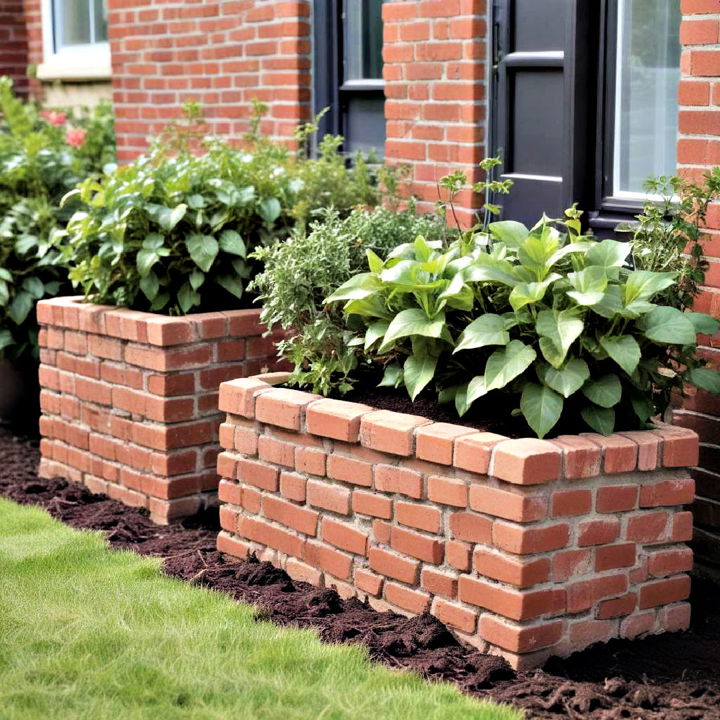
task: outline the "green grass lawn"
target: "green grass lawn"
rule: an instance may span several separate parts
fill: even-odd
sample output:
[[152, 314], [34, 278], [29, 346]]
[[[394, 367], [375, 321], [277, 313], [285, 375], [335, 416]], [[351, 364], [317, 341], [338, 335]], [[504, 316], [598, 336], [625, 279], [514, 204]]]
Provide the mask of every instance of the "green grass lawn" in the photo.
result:
[[506, 708], [475, 702], [448, 685], [430, 684], [413, 674], [396, 672], [370, 663], [360, 647], [323, 645], [312, 632], [282, 629], [253, 619], [253, 608], [233, 602], [231, 598], [161, 576], [159, 562], [108, 549], [100, 534], [76, 531], [61, 524], [39, 509], [22, 507], [0, 499], [0, 718], [149, 719], [175, 718], [266, 719], [290, 720], [356, 718], [365, 720], [451, 718], [466, 720], [518, 720], [522, 714]]

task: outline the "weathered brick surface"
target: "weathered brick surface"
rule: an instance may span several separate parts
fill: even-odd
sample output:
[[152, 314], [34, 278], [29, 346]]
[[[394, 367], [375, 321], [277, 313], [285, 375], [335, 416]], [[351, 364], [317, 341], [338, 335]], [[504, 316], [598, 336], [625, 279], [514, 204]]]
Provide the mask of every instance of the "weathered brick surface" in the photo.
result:
[[[219, 435], [223, 450], [218, 460], [225, 520], [217, 547], [240, 557], [252, 552], [317, 585], [335, 586], [343, 595], [356, 594], [377, 606], [408, 614], [430, 611], [458, 633], [459, 639], [503, 653], [515, 666], [530, 667], [553, 654], [566, 655], [595, 642], [682, 629], [689, 623], [688, 587], [692, 553], [686, 545], [690, 518], [682, 506], [693, 501], [693, 481], [678, 460], [696, 457], [696, 436], [663, 426], [654, 431], [602, 438], [590, 435], [549, 442], [484, 437], [460, 427], [425, 422], [422, 418], [377, 412], [366, 406], [318, 400], [312, 394], [273, 390], [259, 378], [244, 378], [221, 385], [221, 406], [229, 413]], [[308, 465], [308, 449], [323, 459]]]
[[[249, 376], [277, 362], [274, 357], [247, 359], [244, 352], [244, 340], [263, 334], [257, 310], [230, 311], [174, 318], [78, 303], [77, 297], [43, 301], [38, 306], [42, 354], [40, 372], [42, 407], [41, 475], [70, 478], [131, 505], [147, 507], [156, 521], [166, 522], [190, 515], [215, 500], [218, 488], [218, 474], [231, 477], [241, 472], [235, 451], [255, 455], [259, 444], [252, 421], [222, 426], [222, 445], [233, 452], [222, 452], [217, 459], [218, 433], [223, 418], [217, 402], [220, 379]], [[262, 455], [280, 466], [294, 468], [296, 448], [271, 437], [263, 437]], [[236, 485], [224, 485], [225, 500], [233, 505], [241, 504]], [[243, 319], [243, 336], [231, 333], [230, 323]], [[233, 342], [234, 354], [222, 350]], [[274, 477], [278, 473], [274, 465], [268, 468]], [[210, 381], [209, 372], [219, 379]]]

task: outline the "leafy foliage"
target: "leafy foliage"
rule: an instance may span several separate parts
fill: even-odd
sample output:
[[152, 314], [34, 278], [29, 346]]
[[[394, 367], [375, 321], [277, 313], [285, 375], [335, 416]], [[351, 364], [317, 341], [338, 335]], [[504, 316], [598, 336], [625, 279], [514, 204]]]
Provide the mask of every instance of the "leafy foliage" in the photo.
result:
[[678, 281], [662, 294], [668, 304], [681, 309], [690, 308], [698, 291], [698, 286], [703, 284], [708, 263], [703, 256], [704, 228], [709, 204], [720, 199], [720, 168], [715, 168], [704, 176], [703, 182], [699, 184], [677, 177], [661, 177], [649, 180], [645, 185], [645, 190], [657, 199], [646, 202], [636, 222], [622, 224], [617, 230], [632, 233], [632, 259], [634, 268], [662, 272], [669, 271], [678, 273]]
[[37, 352], [37, 327], [33, 310], [38, 300], [55, 294], [67, 285], [67, 271], [63, 268], [59, 246], [59, 229], [68, 219], [72, 209], [59, 207], [59, 201], [81, 178], [101, 172], [102, 167], [114, 157], [113, 123], [109, 103], [101, 104], [93, 110], [80, 110], [73, 116], [62, 112], [44, 111], [32, 103], [23, 103], [13, 95], [11, 80], [0, 77], [0, 355], [18, 359]]
[[719, 323], [707, 315], [682, 311], [663, 302], [663, 294], [677, 285], [678, 273], [629, 269], [627, 261], [631, 246], [612, 240], [600, 241], [581, 234], [580, 213], [572, 207], [561, 222], [544, 217], [530, 230], [515, 221], [498, 222], [465, 234], [448, 246], [420, 237], [393, 250], [385, 261], [368, 251], [369, 271], [352, 277], [328, 298], [328, 303], [342, 303], [345, 314], [362, 322], [364, 352], [386, 368], [382, 385], [405, 387], [412, 399], [432, 385], [443, 400], [453, 400], [460, 416], [480, 399], [498, 392], [508, 393], [519, 402], [519, 412], [539, 438], [548, 435], [561, 419], [581, 417], [587, 426], [606, 435], [621, 421], [627, 427], [640, 427], [669, 404], [670, 394], [688, 382], [709, 390], [720, 390], [718, 374], [704, 368], [696, 356], [696, 332], [714, 333]]
[[353, 337], [346, 327], [344, 315], [338, 306], [326, 306], [323, 301], [326, 296], [363, 268], [367, 251], [383, 257], [406, 237], [421, 234], [431, 238], [443, 238], [449, 231], [442, 219], [433, 215], [417, 216], [412, 203], [408, 209], [401, 211], [378, 207], [371, 211], [357, 209], [344, 219], [335, 208], [324, 211], [311, 224], [308, 234], [299, 228], [285, 242], [259, 248], [254, 255], [265, 267], [254, 279], [252, 286], [263, 306], [262, 320], [270, 327], [277, 326], [294, 332], [279, 345], [279, 354], [294, 364], [292, 383], [326, 395], [338, 388], [341, 393], [349, 390], [352, 382], [350, 374], [357, 367], [359, 360], [355, 347], [349, 344]]
[[74, 265], [69, 276], [89, 300], [170, 314], [236, 307], [245, 300], [247, 282], [257, 270], [251, 251], [287, 237], [295, 227], [304, 225], [314, 209], [331, 203], [344, 215], [356, 204], [377, 204], [378, 192], [373, 176], [364, 164], [348, 168], [339, 154], [337, 139], [329, 138], [322, 142], [320, 158], [309, 159], [258, 133], [264, 106], [258, 104], [252, 128], [242, 150], [222, 139], [200, 137], [203, 125], [197, 105], [186, 105], [186, 124], [175, 123], [154, 143], [147, 154], [101, 180], [87, 179], [75, 193], [83, 205], [68, 222], [65, 260]]

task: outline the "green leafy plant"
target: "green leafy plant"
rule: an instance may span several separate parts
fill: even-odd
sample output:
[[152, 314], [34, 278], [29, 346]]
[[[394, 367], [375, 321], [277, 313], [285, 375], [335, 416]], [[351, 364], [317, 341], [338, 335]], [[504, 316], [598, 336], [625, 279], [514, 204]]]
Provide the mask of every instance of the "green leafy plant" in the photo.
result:
[[172, 314], [236, 307], [246, 302], [247, 282], [258, 269], [251, 251], [287, 237], [296, 226], [303, 226], [314, 209], [334, 203], [338, 211], [346, 215], [355, 204], [377, 204], [380, 195], [365, 166], [347, 167], [337, 150], [337, 140], [328, 137], [322, 142], [320, 158], [310, 159], [260, 134], [259, 127], [265, 107], [258, 103], [245, 147], [240, 149], [221, 139], [201, 136], [204, 125], [197, 104], [185, 106], [185, 122], [173, 123], [143, 157], [100, 180], [87, 179], [72, 196], [80, 199], [83, 207], [68, 221], [64, 257], [73, 266], [69, 277], [90, 301]]
[[327, 299], [331, 303], [343, 303], [343, 312], [361, 322], [363, 350], [384, 369], [383, 385], [405, 387], [413, 400], [427, 387], [433, 387], [443, 401], [453, 400], [460, 416], [482, 397], [491, 403], [493, 393], [505, 393], [538, 437], [545, 437], [561, 421], [580, 417], [589, 428], [607, 435], [618, 426], [641, 427], [669, 404], [670, 394], [686, 382], [720, 393], [720, 378], [696, 357], [696, 333], [715, 333], [719, 322], [702, 313], [685, 313], [662, 302], [662, 293], [677, 284], [678, 273], [629, 269], [630, 245], [611, 240], [598, 241], [581, 233], [580, 213], [572, 207], [561, 222], [544, 217], [531, 230], [514, 221], [497, 222], [463, 235], [449, 246], [420, 237], [393, 250], [385, 260], [368, 251], [369, 271], [354, 276]]
[[356, 209], [345, 218], [335, 209], [323, 210], [311, 224], [308, 233], [299, 227], [285, 242], [260, 248], [253, 254], [263, 265], [263, 271], [255, 277], [252, 286], [262, 304], [262, 320], [271, 328], [278, 326], [292, 333], [279, 344], [279, 355], [289, 360], [294, 367], [290, 383], [326, 395], [337, 389], [341, 393], [349, 390], [353, 382], [351, 374], [361, 362], [341, 310], [337, 305], [327, 306], [323, 301], [326, 296], [363, 268], [367, 251], [383, 257], [406, 237], [420, 235], [441, 240], [451, 233], [442, 219], [433, 215], [416, 215], [412, 201], [406, 210], [396, 211], [382, 206], [370, 211]]
[[59, 207], [59, 200], [84, 176], [101, 173], [102, 167], [114, 157], [112, 115], [107, 102], [92, 110], [80, 110], [73, 114], [57, 111], [42, 110], [37, 104], [21, 102], [13, 93], [11, 80], [0, 77], [0, 356], [18, 360], [37, 352], [37, 328], [34, 311], [36, 301], [70, 288], [59, 248], [59, 229], [67, 220], [73, 209]]
[[682, 309], [691, 308], [699, 288], [704, 282], [707, 262], [703, 256], [703, 242], [708, 208], [710, 203], [720, 200], [720, 168], [715, 168], [705, 174], [702, 183], [694, 183], [679, 177], [661, 177], [648, 180], [645, 185], [645, 191], [656, 198], [645, 203], [642, 212], [634, 223], [624, 223], [618, 226], [618, 231], [632, 233], [632, 262], [636, 269], [678, 273], [677, 282], [665, 291], [663, 297], [669, 305]]

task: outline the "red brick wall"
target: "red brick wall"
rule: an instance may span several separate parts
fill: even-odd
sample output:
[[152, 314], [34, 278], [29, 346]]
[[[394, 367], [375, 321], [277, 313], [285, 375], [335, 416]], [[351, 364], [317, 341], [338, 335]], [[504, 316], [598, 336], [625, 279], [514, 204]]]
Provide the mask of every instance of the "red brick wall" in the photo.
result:
[[[680, 37], [684, 47], [682, 59], [682, 79], [679, 92], [680, 107], [678, 157], [680, 173], [698, 180], [708, 168], [720, 165], [720, 2], [716, 0], [682, 0], [683, 20]], [[676, 413], [676, 422], [696, 430], [701, 437], [700, 468], [696, 472], [698, 500], [694, 507], [696, 527], [695, 546], [698, 557], [713, 563], [720, 573], [720, 400], [705, 393], [700, 392], [685, 404], [685, 411]], [[706, 253], [709, 264], [705, 288], [695, 308], [720, 317], [720, 204], [715, 204], [709, 212]], [[720, 369], [720, 333], [712, 338], [703, 338], [700, 354]]]
[[201, 102], [212, 131], [237, 137], [247, 130], [252, 101], [255, 97], [271, 105], [263, 130], [275, 136], [290, 138], [297, 122], [310, 117], [310, 0], [218, 0], [207, 2], [192, 0], [169, 4], [163, 0], [109, 0], [109, 28], [113, 68], [113, 98], [117, 117], [118, 153], [120, 160], [132, 158], [146, 147], [148, 135], [156, 133], [180, 113], [181, 103], [190, 100]]
[[[477, 164], [486, 153], [486, 106], [487, 0], [394, 0], [384, 5], [384, 76], [386, 84], [387, 156], [390, 160], [412, 164], [414, 171], [414, 191], [424, 201], [420, 207], [429, 210], [438, 198], [437, 181], [444, 175], [459, 169], [464, 170], [472, 182], [480, 179]], [[461, 220], [469, 221], [472, 216], [470, 209], [479, 204], [467, 193], [458, 199]]]
[[0, 76], [6, 75], [13, 79], [16, 91], [21, 94], [26, 94], [28, 89], [27, 69], [28, 57], [27, 31], [26, 27], [23, 0], [5, 0], [0, 7]]

